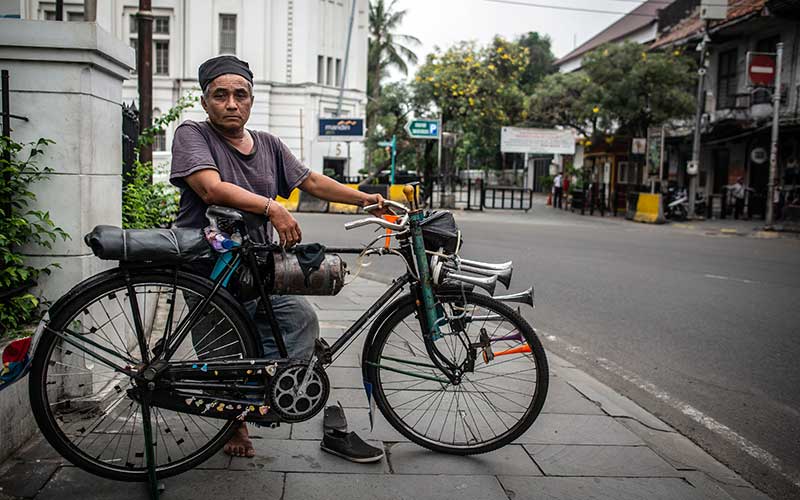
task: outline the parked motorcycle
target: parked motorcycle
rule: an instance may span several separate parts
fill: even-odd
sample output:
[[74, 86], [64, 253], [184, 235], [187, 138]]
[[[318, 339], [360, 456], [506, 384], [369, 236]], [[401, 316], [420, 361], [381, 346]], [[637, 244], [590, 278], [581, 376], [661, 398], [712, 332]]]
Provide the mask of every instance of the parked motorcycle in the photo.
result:
[[[668, 201], [665, 212], [666, 218], [670, 220], [683, 221], [687, 220], [689, 216], [689, 203], [687, 190], [683, 188], [679, 189], [675, 188], [670, 188]], [[704, 194], [701, 192], [695, 193], [695, 217], [701, 217], [705, 215], [706, 211], [706, 202]]]

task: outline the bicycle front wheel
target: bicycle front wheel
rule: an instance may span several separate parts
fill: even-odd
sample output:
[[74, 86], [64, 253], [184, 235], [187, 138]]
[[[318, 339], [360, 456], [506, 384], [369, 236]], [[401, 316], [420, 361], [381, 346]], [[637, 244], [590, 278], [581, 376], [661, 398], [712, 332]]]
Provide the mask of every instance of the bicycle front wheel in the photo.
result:
[[461, 455], [476, 454], [492, 451], [513, 441], [529, 428], [537, 417], [545, 401], [548, 385], [548, 367], [544, 351], [531, 326], [518, 314], [506, 305], [487, 296], [469, 292], [438, 295], [439, 338], [433, 342], [437, 350], [463, 372], [458, 383], [451, 383], [432, 361], [424, 342], [417, 309], [412, 300], [403, 301], [395, 312], [390, 315], [377, 333], [367, 355], [367, 376], [372, 385], [376, 405], [392, 426], [413, 442], [435, 451]]
[[[117, 368], [139, 367], [143, 360], [142, 345], [151, 360], [167, 338], [211, 290], [207, 281], [182, 273], [175, 276], [172, 271], [131, 271], [129, 282], [121, 271], [107, 272], [107, 279], [94, 279], [78, 287], [56, 312], [35, 351], [29, 382], [31, 407], [43, 435], [58, 452], [72, 463], [96, 475], [121, 481], [146, 481], [147, 474], [143, 418], [149, 414], [154, 444], [157, 477], [167, 477], [188, 470], [217, 452], [232, 434], [234, 423], [150, 406], [145, 415], [139, 402], [133, 396], [134, 381]], [[199, 321], [178, 347], [173, 360], [201, 362], [257, 356], [257, 349], [247, 322], [233, 298], [228, 293], [217, 293], [202, 313]], [[196, 396], [212, 395], [210, 391], [198, 390]]]

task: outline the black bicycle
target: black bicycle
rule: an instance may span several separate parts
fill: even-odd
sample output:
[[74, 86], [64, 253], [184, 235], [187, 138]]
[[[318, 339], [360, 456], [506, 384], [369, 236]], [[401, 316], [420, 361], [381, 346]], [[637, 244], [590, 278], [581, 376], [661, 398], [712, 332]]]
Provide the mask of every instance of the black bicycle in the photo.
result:
[[[250, 237], [266, 221], [228, 208], [210, 207], [207, 215], [235, 241], [227, 253], [215, 254], [199, 229], [126, 231], [115, 228], [97, 228], [90, 239], [96, 255], [120, 261], [119, 266], [81, 282], [55, 303], [35, 335], [29, 384], [32, 411], [46, 439], [66, 459], [91, 473], [116, 480], [150, 482], [188, 470], [212, 456], [230, 437], [238, 421], [268, 425], [309, 420], [325, 406], [330, 386], [325, 369], [361, 332], [369, 331], [361, 354], [365, 390], [391, 425], [410, 440], [432, 450], [460, 455], [489, 452], [513, 441], [530, 427], [543, 406], [549, 382], [546, 355], [532, 327], [504, 301], [532, 303], [532, 290], [496, 298], [475, 291], [476, 286], [492, 293], [497, 279], [508, 285], [512, 263], [490, 264], [459, 259], [460, 236], [449, 212], [428, 213], [387, 201], [401, 216], [394, 222], [372, 217], [345, 224], [347, 229], [373, 224], [391, 230], [395, 246], [328, 249], [315, 271], [302, 270], [296, 255]], [[273, 323], [269, 293], [337, 293], [345, 273], [339, 253], [399, 255], [408, 268], [331, 346], [318, 339], [311, 359], [290, 359], [276, 323], [272, 325], [280, 358], [264, 359], [255, 326], [241, 301], [256, 297]], [[195, 263], [217, 257], [214, 278], [197, 274]]]

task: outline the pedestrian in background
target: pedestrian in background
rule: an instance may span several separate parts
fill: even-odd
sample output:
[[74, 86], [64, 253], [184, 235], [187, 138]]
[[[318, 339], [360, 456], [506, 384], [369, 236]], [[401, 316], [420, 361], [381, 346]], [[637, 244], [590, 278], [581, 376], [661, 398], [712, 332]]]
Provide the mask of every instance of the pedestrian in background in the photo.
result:
[[734, 204], [734, 219], [737, 219], [744, 214], [744, 209], [746, 193], [749, 189], [750, 192], [753, 189], [744, 187], [744, 178], [739, 176], [734, 184], [726, 186], [733, 198]]
[[562, 208], [563, 186], [563, 173], [559, 172], [554, 179], [553, 190], [553, 208]]

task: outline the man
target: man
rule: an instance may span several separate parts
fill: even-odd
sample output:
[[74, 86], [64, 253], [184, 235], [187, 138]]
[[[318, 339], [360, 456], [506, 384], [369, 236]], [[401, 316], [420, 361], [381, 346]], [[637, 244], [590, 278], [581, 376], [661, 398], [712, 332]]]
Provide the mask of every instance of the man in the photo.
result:
[[553, 208], [562, 208], [563, 184], [563, 173], [559, 172], [554, 179], [553, 190], [553, 202], [552, 204]]
[[[221, 205], [268, 216], [270, 222], [265, 229], [263, 238], [271, 239], [274, 228], [282, 246], [289, 247], [302, 241], [302, 233], [298, 221], [283, 207], [273, 200], [277, 195], [287, 198], [295, 187], [324, 200], [360, 206], [379, 205], [372, 215], [380, 216], [383, 212], [383, 198], [377, 194], [369, 194], [351, 189], [302, 165], [281, 140], [269, 133], [245, 129], [254, 102], [253, 75], [247, 63], [227, 54], [210, 59], [199, 67], [199, 81], [203, 94], [200, 103], [208, 115], [205, 122], [184, 121], [176, 130], [173, 142], [170, 181], [181, 189], [180, 205], [176, 226], [202, 228], [209, 225], [204, 213], [209, 205]], [[296, 296], [274, 296], [270, 302], [291, 358], [309, 359], [320, 328], [312, 306], [303, 298]], [[254, 301], [244, 304], [257, 325], [266, 357], [278, 357], [277, 349], [265, 314]], [[234, 436], [225, 446], [225, 452], [233, 456], [253, 457], [255, 453], [246, 425], [242, 422]], [[351, 459], [347, 450], [337, 449], [339, 454]], [[377, 458], [374, 453], [368, 459]]]
[[744, 209], [746, 193], [748, 190], [753, 191], [749, 188], [745, 188], [744, 183], [744, 178], [740, 176], [737, 178], [735, 183], [726, 187], [730, 190], [734, 203], [734, 219], [738, 220], [744, 213]]

